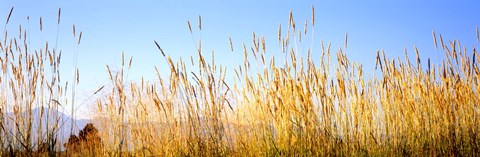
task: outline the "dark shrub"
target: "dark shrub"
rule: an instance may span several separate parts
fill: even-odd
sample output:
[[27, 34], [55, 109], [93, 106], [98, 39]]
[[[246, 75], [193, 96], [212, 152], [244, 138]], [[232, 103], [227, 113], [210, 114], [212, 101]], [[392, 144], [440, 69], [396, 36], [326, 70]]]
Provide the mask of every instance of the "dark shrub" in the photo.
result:
[[78, 136], [74, 135], [70, 135], [69, 139], [68, 140], [64, 145], [67, 150], [67, 152], [72, 153], [86, 153], [93, 154], [97, 151], [103, 149], [102, 139], [98, 136], [98, 131], [94, 126], [92, 123], [89, 123], [80, 131]]

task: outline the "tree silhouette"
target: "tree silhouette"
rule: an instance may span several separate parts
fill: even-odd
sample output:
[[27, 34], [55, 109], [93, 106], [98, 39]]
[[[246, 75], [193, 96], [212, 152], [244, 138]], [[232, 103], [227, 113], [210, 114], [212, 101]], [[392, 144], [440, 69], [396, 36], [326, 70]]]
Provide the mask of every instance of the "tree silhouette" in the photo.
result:
[[93, 154], [97, 151], [95, 150], [99, 150], [103, 149], [102, 139], [98, 136], [98, 131], [94, 126], [92, 123], [89, 123], [80, 131], [78, 136], [72, 134], [64, 145], [66, 147], [67, 151], [67, 152], [74, 153], [86, 153]]

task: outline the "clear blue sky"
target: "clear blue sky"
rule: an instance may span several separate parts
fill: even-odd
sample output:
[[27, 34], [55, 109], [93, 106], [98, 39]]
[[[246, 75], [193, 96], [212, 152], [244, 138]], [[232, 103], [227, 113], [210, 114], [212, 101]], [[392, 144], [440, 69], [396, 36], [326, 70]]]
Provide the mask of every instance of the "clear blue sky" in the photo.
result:
[[[94, 0], [76, 1], [11, 1], [1, 0], [0, 5], [0, 18], [3, 22], [12, 6], [15, 7], [10, 23], [7, 28], [10, 32], [18, 32], [18, 25], [27, 26], [26, 17], [31, 16], [30, 31], [33, 45], [47, 40], [54, 44], [57, 27], [56, 23], [58, 7], [62, 8], [62, 13], [58, 48], [63, 49], [62, 60], [65, 79], [71, 79], [74, 41], [72, 34], [72, 25], [76, 24], [77, 32], [83, 31], [82, 41], [79, 47], [78, 63], [80, 71], [80, 93], [90, 94], [99, 87], [108, 83], [108, 76], [105, 65], [109, 63], [114, 69], [120, 67], [122, 50], [127, 56], [133, 56], [134, 63], [128, 79], [137, 80], [143, 76], [148, 79], [155, 78], [154, 65], [159, 65], [165, 76], [168, 75], [166, 64], [152, 41], [157, 40], [164, 50], [175, 59], [181, 57], [185, 60], [196, 53], [195, 43], [185, 23], [188, 19], [196, 29], [198, 15], [202, 15], [202, 31], [193, 33], [196, 40], [201, 36], [205, 53], [215, 49], [217, 62], [224, 65], [242, 63], [241, 55], [232, 55], [229, 49], [228, 34], [232, 37], [237, 54], [241, 53], [241, 41], [250, 46], [252, 30], [256, 32], [257, 36], [264, 35], [267, 42], [267, 53], [274, 55], [283, 55], [278, 51], [277, 32], [279, 23], [286, 29], [290, 9], [299, 25], [303, 27], [303, 21], [311, 19], [311, 5], [315, 6], [315, 47], [319, 46], [319, 41], [332, 42], [332, 48], [343, 46], [344, 36], [347, 31], [349, 38], [347, 55], [351, 60], [363, 63], [367, 71], [373, 69], [376, 51], [383, 49], [389, 57], [403, 57], [403, 48], [413, 53], [413, 46], [417, 45], [423, 60], [430, 56], [435, 64], [437, 54], [442, 58], [443, 52], [434, 49], [431, 31], [443, 34], [444, 40], [458, 39], [470, 50], [472, 45], [479, 46], [475, 39], [475, 27], [480, 25], [480, 15], [478, 11], [479, 1], [414, 0], [390, 1], [346, 1], [287, 1], [267, 0], [257, 1], [253, 0], [241, 1], [195, 1], [191, 0], [177, 1], [134, 1], [112, 0], [98, 1]], [[43, 17], [44, 33], [38, 33], [39, 16]]]

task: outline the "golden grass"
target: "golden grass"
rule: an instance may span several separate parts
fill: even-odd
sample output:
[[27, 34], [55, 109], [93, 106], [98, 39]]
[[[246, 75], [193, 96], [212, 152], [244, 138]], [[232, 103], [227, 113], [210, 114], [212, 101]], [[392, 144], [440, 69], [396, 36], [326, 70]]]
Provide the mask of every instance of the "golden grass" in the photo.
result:
[[[421, 60], [417, 47], [413, 64], [405, 51], [405, 59], [387, 58], [382, 50], [377, 52], [375, 71], [365, 73], [360, 63], [350, 61], [341, 48], [332, 51], [330, 43], [325, 45], [321, 42], [321, 49], [314, 52], [310, 46], [306, 56], [296, 48], [305, 42], [308, 26], [307, 20], [302, 34], [296, 27], [291, 11], [287, 29], [278, 28], [278, 41], [284, 56], [282, 64], [279, 55], [267, 55], [264, 37], [252, 33], [251, 47], [242, 42], [243, 64], [227, 71], [227, 66], [215, 64], [214, 53], [203, 52], [201, 38], [197, 46], [197, 55], [190, 57], [190, 66], [196, 66], [195, 70], [187, 70], [187, 63], [181, 59], [175, 61], [154, 41], [170, 70], [168, 74], [161, 73], [156, 67], [157, 78], [154, 82], [142, 80], [135, 82], [125, 79], [132, 64], [132, 57], [127, 64], [123, 54], [121, 70], [115, 71], [106, 66], [111, 84], [96, 91], [105, 90], [106, 94], [97, 99], [94, 119], [104, 146], [96, 154], [112, 156], [132, 155], [138, 156], [314, 156], [339, 155], [343, 156], [426, 155], [473, 156], [480, 153], [479, 114], [480, 99], [478, 95], [480, 74], [478, 61], [480, 57], [475, 49], [467, 50], [457, 41], [444, 42], [440, 33], [439, 42], [445, 56], [441, 62], [434, 64]], [[57, 109], [59, 104], [49, 100], [66, 100], [65, 90], [57, 81], [59, 56], [46, 45], [44, 49], [33, 52], [25, 46], [18, 46], [15, 38], [7, 40], [7, 32], [3, 41], [0, 45], [2, 72], [0, 76], [1, 104], [0, 156], [35, 152], [42, 141], [50, 141], [51, 148], [48, 152], [59, 152], [59, 143], [54, 141], [57, 132], [50, 132], [48, 137], [41, 136], [37, 139], [29, 139], [31, 134], [43, 131], [32, 129], [31, 115], [26, 117], [19, 116], [20, 111], [31, 111], [35, 105], [47, 104], [48, 109]], [[55, 70], [50, 77], [45, 76], [44, 62], [50, 61], [50, 68]], [[58, 123], [44, 124], [55, 130], [59, 127]], [[8, 109], [16, 112], [12, 118], [6, 115]], [[437, 35], [432, 31], [434, 43], [437, 49]], [[348, 33], [346, 34], [343, 48], [347, 48]], [[198, 31], [201, 31], [201, 16], [198, 20]], [[311, 53], [321, 54], [319, 58], [312, 58]], [[76, 70], [74, 84], [78, 82], [78, 70]], [[5, 128], [7, 124], [15, 124], [11, 130]], [[310, 26], [314, 25], [314, 7]], [[193, 31], [188, 20], [187, 25], [193, 37]], [[230, 48], [233, 52], [233, 42], [229, 36]], [[75, 37], [75, 26], [72, 31]]]
[[[191, 66], [198, 66], [198, 71], [187, 71], [182, 60], [175, 62], [156, 44], [170, 67], [170, 75], [161, 75], [157, 69], [158, 81], [135, 83], [123, 80], [123, 68], [112, 80], [114, 87], [106, 100], [99, 100], [99, 115], [106, 115], [115, 121], [109, 129], [126, 139], [110, 141], [111, 148], [105, 151], [119, 154], [128, 149], [133, 155], [202, 156], [285, 156], [296, 155], [309, 156], [342, 155], [350, 156], [365, 155], [473, 155], [479, 153], [478, 130], [479, 97], [477, 92], [479, 88], [478, 55], [474, 49], [468, 53], [457, 41], [452, 41], [448, 48], [440, 35], [440, 43], [445, 53], [445, 58], [440, 64], [432, 65], [429, 58], [425, 69], [421, 61], [418, 49], [415, 47], [415, 64], [411, 63], [406, 52], [404, 60], [387, 58], [383, 52], [377, 52], [377, 67], [381, 75], [374, 75], [375, 72], [364, 73], [361, 64], [350, 61], [342, 49], [338, 49], [332, 62], [330, 44], [321, 46], [321, 52], [311, 52], [309, 48], [307, 57], [298, 55], [296, 46], [301, 43], [301, 33], [296, 33], [293, 17], [291, 12], [286, 36], [282, 36], [281, 26], [279, 26], [278, 39], [286, 56], [284, 64], [276, 65], [274, 56], [266, 63], [265, 39], [252, 33], [252, 45], [249, 49], [243, 42], [244, 64], [233, 69], [235, 83], [226, 83], [227, 69], [221, 65], [215, 64], [212, 51], [211, 63], [207, 61], [206, 55], [198, 44], [198, 61], [191, 61]], [[311, 58], [309, 53], [321, 53], [321, 58]], [[123, 140], [133, 143], [120, 149]], [[348, 34], [345, 34], [344, 48], [347, 48]], [[436, 34], [432, 32], [435, 46], [437, 42]], [[193, 33], [190, 22], [187, 21], [189, 31]], [[229, 37], [230, 48], [233, 52], [233, 43]], [[256, 63], [258, 69], [251, 67], [251, 63]], [[129, 112], [115, 112], [121, 109]]]
[[[58, 111], [63, 109], [62, 104], [67, 104], [66, 94], [67, 86], [60, 83], [60, 71], [59, 67], [61, 52], [55, 48], [50, 48], [47, 40], [41, 48], [35, 50], [30, 47], [28, 30], [19, 26], [18, 37], [14, 37], [8, 36], [8, 31], [4, 29], [0, 46], [0, 89], [0, 156], [30, 156], [34, 154], [53, 155], [60, 150], [61, 142], [57, 140], [59, 135], [64, 133], [61, 128], [65, 125], [66, 121], [64, 121]], [[10, 11], [5, 24], [5, 29], [13, 12], [13, 6]], [[40, 18], [40, 32], [43, 26], [42, 18]], [[58, 14], [58, 26], [60, 23], [60, 8]]]

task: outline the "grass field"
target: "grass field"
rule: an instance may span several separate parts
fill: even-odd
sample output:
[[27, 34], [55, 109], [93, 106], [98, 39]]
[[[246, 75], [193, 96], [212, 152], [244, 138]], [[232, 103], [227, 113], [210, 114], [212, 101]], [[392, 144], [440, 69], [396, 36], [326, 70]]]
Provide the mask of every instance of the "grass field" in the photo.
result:
[[[467, 49], [457, 41], [449, 41], [436, 33], [432, 33], [434, 46], [444, 52], [443, 61], [436, 63], [420, 59], [419, 52], [415, 48], [415, 56], [407, 53], [401, 58], [387, 58], [384, 51], [377, 51], [375, 71], [363, 71], [362, 63], [352, 62], [342, 50], [348, 47], [348, 38], [346, 34], [344, 46], [334, 50], [329, 43], [321, 43], [321, 50], [308, 48], [306, 52], [299, 52], [295, 45], [312, 42], [303, 40], [309, 36], [315, 20], [313, 12], [308, 23], [297, 25], [291, 14], [287, 25], [279, 28], [278, 41], [282, 50], [274, 55], [267, 54], [264, 37], [252, 34], [252, 41], [234, 52], [231, 39], [231, 53], [243, 53], [243, 64], [238, 66], [215, 64], [214, 52], [204, 52], [199, 38], [197, 56], [183, 56], [186, 60], [173, 60], [155, 40], [151, 46], [157, 48], [164, 58], [161, 62], [170, 67], [170, 74], [151, 71], [159, 76], [156, 81], [127, 80], [126, 75], [133, 61], [122, 56], [120, 71], [115, 71], [106, 66], [111, 83], [100, 89], [103, 93], [91, 107], [96, 114], [92, 117], [100, 140], [88, 135], [79, 135], [84, 141], [76, 150], [63, 148], [65, 141], [56, 140], [65, 124], [55, 112], [64, 105], [75, 101], [75, 92], [67, 95], [68, 90], [73, 90], [78, 82], [78, 70], [75, 75], [77, 79], [62, 85], [58, 68], [61, 60], [61, 52], [47, 42], [43, 49], [33, 50], [29, 48], [28, 35], [24, 27], [19, 29], [21, 35], [17, 37], [8, 36], [8, 32], [17, 30], [4, 30], [0, 47], [0, 156], [95, 155], [104, 156], [331, 156], [475, 156], [480, 154], [480, 95], [480, 74], [478, 61], [480, 57], [475, 48]], [[196, 27], [187, 22], [190, 33], [201, 30], [201, 23]], [[74, 38], [80, 43], [82, 33], [73, 31]], [[33, 109], [44, 107], [40, 114], [33, 114]], [[38, 122], [34, 120], [42, 117], [48, 120]], [[196, 70], [187, 70], [186, 66], [194, 66]], [[310, 57], [314, 54], [321, 54], [319, 58]], [[60, 25], [60, 10], [57, 24]], [[230, 81], [227, 76], [235, 76]]]

